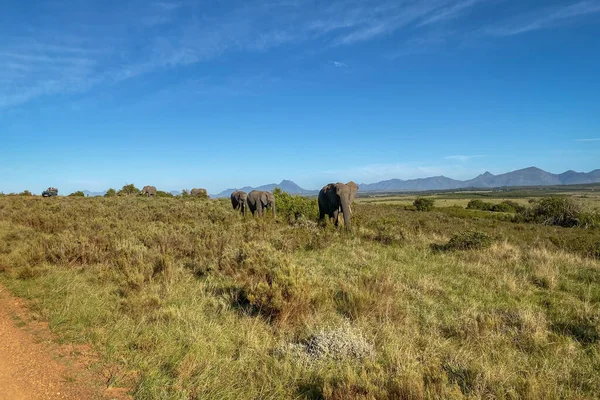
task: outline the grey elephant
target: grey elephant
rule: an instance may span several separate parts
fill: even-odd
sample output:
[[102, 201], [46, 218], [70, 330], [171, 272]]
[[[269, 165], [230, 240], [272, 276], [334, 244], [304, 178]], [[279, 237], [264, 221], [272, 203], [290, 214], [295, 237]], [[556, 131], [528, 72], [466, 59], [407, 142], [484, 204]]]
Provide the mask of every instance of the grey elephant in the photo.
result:
[[209, 198], [207, 191], [203, 188], [193, 188], [190, 192], [191, 195], [196, 197], [205, 198]]
[[247, 196], [246, 192], [235, 190], [231, 195], [231, 202], [234, 210], [238, 210], [244, 215], [246, 211], [247, 201]]
[[319, 219], [323, 220], [326, 214], [338, 227], [338, 216], [341, 211], [343, 216], [345, 228], [350, 231], [351, 227], [351, 211], [350, 207], [351, 201], [355, 198], [358, 186], [352, 182], [346, 184], [338, 182], [338, 183], [331, 183], [323, 187], [319, 193], [318, 199], [319, 211]]
[[141, 192], [144, 195], [148, 197], [155, 196], [156, 196], [157, 191], [156, 187], [152, 186], [144, 186]]
[[253, 215], [258, 212], [259, 217], [262, 217], [263, 211], [270, 207], [274, 218], [276, 214], [275, 199], [273, 194], [269, 192], [265, 191], [261, 191], [253, 190], [248, 194], [247, 199], [247, 203], [249, 208]]

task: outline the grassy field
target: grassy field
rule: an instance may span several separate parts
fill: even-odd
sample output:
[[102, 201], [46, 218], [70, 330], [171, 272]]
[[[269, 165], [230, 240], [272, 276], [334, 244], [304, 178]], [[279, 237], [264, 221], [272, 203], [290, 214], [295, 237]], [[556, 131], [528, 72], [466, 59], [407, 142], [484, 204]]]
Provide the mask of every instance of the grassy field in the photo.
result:
[[484, 190], [470, 191], [466, 190], [456, 191], [447, 191], [426, 193], [386, 194], [361, 194], [357, 200], [359, 202], [369, 204], [392, 204], [400, 206], [410, 206], [417, 197], [426, 197], [435, 199], [436, 206], [441, 207], [466, 207], [469, 201], [473, 199], [479, 199], [496, 204], [506, 200], [514, 201], [523, 205], [527, 205], [530, 199], [538, 199], [544, 197], [553, 195], [564, 196], [575, 198], [586, 208], [597, 212], [600, 211], [600, 187], [597, 185], [583, 186], [579, 189], [567, 187], [553, 188], [522, 189], [502, 190]]
[[18, 296], [28, 299], [37, 318], [45, 320], [62, 341], [92, 344], [100, 354], [109, 386], [128, 386], [136, 399], [305, 399], [460, 399], [464, 398], [533, 399], [593, 399], [600, 391], [600, 230], [512, 222], [509, 214], [464, 209], [466, 196], [453, 205], [436, 198], [437, 209], [419, 213], [391, 203], [361, 199], [354, 207], [352, 233], [316, 224], [313, 205], [309, 204], [307, 218], [289, 218], [283, 206], [277, 219], [244, 217], [233, 212], [228, 201], [170, 198], [72, 198], [0, 197], [0, 281]]

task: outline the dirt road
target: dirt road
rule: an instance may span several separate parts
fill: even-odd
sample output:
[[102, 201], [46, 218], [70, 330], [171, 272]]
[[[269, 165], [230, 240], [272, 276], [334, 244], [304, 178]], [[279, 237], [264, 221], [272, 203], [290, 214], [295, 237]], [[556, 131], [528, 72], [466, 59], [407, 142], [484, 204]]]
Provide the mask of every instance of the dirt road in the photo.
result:
[[127, 399], [122, 391], [107, 391], [100, 376], [86, 369], [86, 362], [79, 359], [82, 352], [73, 346], [59, 345], [50, 340], [52, 336], [46, 324], [29, 320], [28, 311], [21, 300], [10, 295], [4, 287], [0, 286], [0, 400], [73, 399]]

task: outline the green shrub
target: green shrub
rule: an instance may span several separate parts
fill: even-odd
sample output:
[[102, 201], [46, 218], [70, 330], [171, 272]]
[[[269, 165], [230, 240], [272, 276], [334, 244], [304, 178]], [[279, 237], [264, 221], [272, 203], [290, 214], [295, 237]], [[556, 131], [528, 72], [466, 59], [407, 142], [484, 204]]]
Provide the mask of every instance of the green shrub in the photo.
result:
[[487, 210], [485, 211], [490, 210], [492, 205], [483, 201], [478, 199], [474, 199], [474, 200], [469, 201], [466, 208], [468, 209]]
[[109, 189], [108, 189], [104, 196], [105, 197], [113, 197], [117, 196], [117, 193], [115, 189], [111, 188]]
[[495, 212], [504, 212], [508, 213], [515, 212], [515, 208], [509, 204], [505, 202], [500, 202], [502, 203], [492, 205], [490, 211]]
[[504, 204], [512, 208], [512, 211], [509, 212], [512, 212], [520, 213], [523, 212], [526, 208], [526, 207], [514, 201], [509, 200], [505, 200], [500, 204]]
[[308, 294], [309, 286], [305, 278], [306, 273], [302, 269], [291, 264], [289, 258], [266, 243], [251, 243], [244, 243], [235, 259], [237, 265], [234, 270], [228, 269], [224, 270], [225, 274], [233, 275], [238, 292], [236, 303], [242, 307], [248, 307], [252, 313], [259, 314], [270, 320], [278, 323], [298, 321], [302, 319], [309, 310], [310, 300]]
[[142, 192], [133, 184], [125, 184], [117, 193], [117, 195], [122, 196], [134, 196], [139, 194]]
[[547, 197], [540, 200], [530, 208], [523, 211], [526, 221], [540, 223], [546, 225], [555, 225], [565, 227], [572, 227], [580, 225], [579, 217], [582, 213], [581, 207], [572, 199], [565, 197]]
[[507, 200], [501, 202], [497, 204], [488, 203], [478, 199], [474, 199], [469, 202], [466, 208], [469, 209], [474, 209], [486, 211], [497, 212], [503, 212], [510, 213], [521, 212], [526, 208], [513, 201]]
[[276, 188], [273, 192], [275, 197], [277, 214], [292, 223], [300, 219], [316, 219], [318, 216], [318, 201], [314, 198], [310, 198], [298, 195], [291, 195], [288, 193], [283, 191], [279, 188]]
[[85, 197], [85, 195], [83, 191], [78, 191], [74, 192], [70, 194], [69, 193], [69, 197]]
[[32, 196], [32, 193], [30, 191], [26, 190], [25, 190], [17, 195], [22, 196]]
[[490, 247], [493, 242], [493, 238], [484, 232], [471, 230], [459, 233], [452, 236], [447, 244], [443, 246], [443, 250], [462, 250], [481, 249], [485, 248]]
[[416, 211], [429, 211], [433, 209], [434, 205], [434, 199], [421, 197], [419, 197], [413, 202], [413, 206], [418, 210]]

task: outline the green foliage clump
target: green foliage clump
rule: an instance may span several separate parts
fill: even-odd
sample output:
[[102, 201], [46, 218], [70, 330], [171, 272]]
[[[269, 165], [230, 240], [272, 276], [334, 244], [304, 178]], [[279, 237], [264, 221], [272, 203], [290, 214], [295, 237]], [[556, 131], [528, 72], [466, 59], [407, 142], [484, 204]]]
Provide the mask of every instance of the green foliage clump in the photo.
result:
[[433, 209], [434, 205], [434, 199], [421, 197], [419, 197], [413, 202], [413, 206], [415, 207], [417, 211], [430, 211]]
[[292, 265], [288, 257], [266, 243], [244, 243], [236, 257], [236, 265], [233, 270], [228, 272], [232, 274], [239, 292], [237, 302], [241, 307], [248, 306], [253, 313], [261, 314], [268, 319], [280, 323], [301, 320], [309, 310], [310, 300], [308, 294], [309, 286], [305, 280], [305, 272], [298, 267]]
[[28, 190], [25, 190], [17, 195], [21, 196], [32, 196], [32, 193]]
[[491, 203], [482, 201], [483, 200], [475, 199], [470, 201], [467, 205], [466, 209], [471, 209], [487, 211], [496, 212], [502, 212], [509, 213], [522, 212], [525, 208], [516, 202], [509, 200], [505, 200], [500, 203], [496, 204]]
[[468, 202], [466, 209], [473, 209], [480, 210], [489, 211], [491, 204], [483, 201], [479, 199], [474, 199]]
[[186, 189], [182, 189], [182, 190], [179, 196], [182, 197], [189, 197], [190, 195], [189, 191]]
[[318, 216], [318, 204], [316, 199], [297, 195], [291, 195], [288, 193], [283, 191], [279, 188], [277, 188], [273, 191], [278, 215], [284, 217], [291, 223], [301, 219], [316, 219]]
[[141, 190], [137, 188], [134, 184], [125, 184], [117, 193], [118, 196], [135, 196], [141, 193]]
[[113, 197], [117, 196], [117, 193], [115, 189], [113, 188], [109, 188], [105, 194], [104, 197]]
[[446, 250], [465, 250], [482, 249], [490, 247], [493, 242], [493, 238], [485, 232], [473, 230], [461, 232], [452, 236], [447, 244], [443, 245], [441, 249]]
[[542, 199], [531, 207], [523, 212], [526, 221], [540, 223], [546, 225], [555, 225], [565, 227], [571, 227], [578, 226], [580, 222], [579, 218], [582, 212], [581, 207], [572, 199], [565, 197], [547, 197]]
[[161, 197], [165, 198], [170, 197], [174, 197], [173, 194], [172, 194], [168, 192], [158, 190], [156, 194], [156, 197]]
[[69, 197], [85, 197], [85, 195], [83, 191], [78, 191], [74, 192], [70, 194], [69, 193]]

